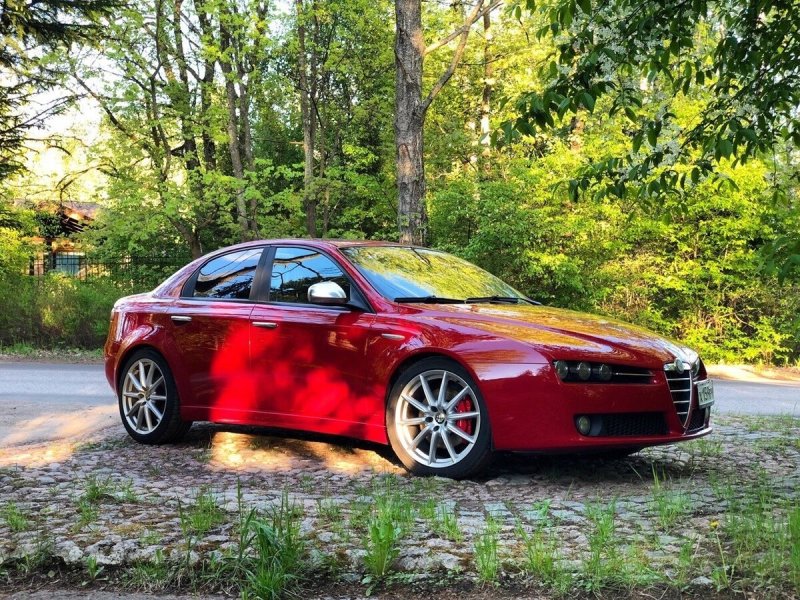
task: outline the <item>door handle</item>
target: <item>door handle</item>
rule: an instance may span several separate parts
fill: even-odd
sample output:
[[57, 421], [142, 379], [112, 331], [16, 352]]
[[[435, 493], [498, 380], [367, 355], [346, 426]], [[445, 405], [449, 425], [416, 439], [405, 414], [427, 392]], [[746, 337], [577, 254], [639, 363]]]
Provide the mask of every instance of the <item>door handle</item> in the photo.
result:
[[385, 332], [380, 334], [382, 338], [390, 340], [397, 341], [405, 340], [405, 336], [399, 334], [387, 333], [386, 334]]
[[253, 326], [266, 329], [275, 329], [278, 327], [278, 323], [274, 322], [264, 321], [253, 321]]
[[187, 323], [192, 321], [192, 317], [190, 316], [186, 316], [174, 315], [170, 317], [173, 322], [178, 323]]

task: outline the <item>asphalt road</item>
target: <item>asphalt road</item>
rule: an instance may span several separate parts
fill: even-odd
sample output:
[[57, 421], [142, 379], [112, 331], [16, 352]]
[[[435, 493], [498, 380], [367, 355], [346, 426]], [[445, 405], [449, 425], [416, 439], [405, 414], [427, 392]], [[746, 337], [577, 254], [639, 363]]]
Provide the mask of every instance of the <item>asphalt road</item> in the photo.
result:
[[84, 364], [54, 364], [34, 362], [0, 362], [0, 447], [58, 439], [83, 437], [97, 430], [115, 423], [119, 419], [114, 396], [105, 378], [102, 365]]
[[[84, 437], [94, 431], [118, 423], [116, 401], [105, 379], [102, 366], [90, 364], [54, 364], [35, 362], [0, 362], [0, 448], [48, 440]], [[715, 380], [715, 412], [746, 414], [788, 414], [800, 416], [800, 383], [761, 383]]]

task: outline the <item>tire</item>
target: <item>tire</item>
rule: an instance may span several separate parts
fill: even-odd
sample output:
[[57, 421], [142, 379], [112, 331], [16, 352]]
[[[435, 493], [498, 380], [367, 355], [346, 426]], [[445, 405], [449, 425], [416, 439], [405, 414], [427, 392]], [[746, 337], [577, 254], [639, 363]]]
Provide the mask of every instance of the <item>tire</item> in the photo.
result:
[[[434, 475], [456, 479], [461, 479], [477, 474], [487, 466], [491, 458], [491, 431], [485, 402], [474, 380], [466, 370], [455, 362], [441, 358], [431, 358], [418, 362], [403, 372], [390, 391], [386, 414], [387, 431], [392, 449], [407, 470], [416, 475], [429, 476]], [[440, 395], [443, 380], [446, 382], [444, 397]]]
[[118, 388], [118, 403], [122, 422], [129, 435], [139, 443], [154, 445], [179, 441], [191, 426], [193, 422], [181, 420], [179, 397], [172, 373], [165, 359], [156, 351], [149, 349], [143, 349], [135, 352], [129, 357], [121, 371]]

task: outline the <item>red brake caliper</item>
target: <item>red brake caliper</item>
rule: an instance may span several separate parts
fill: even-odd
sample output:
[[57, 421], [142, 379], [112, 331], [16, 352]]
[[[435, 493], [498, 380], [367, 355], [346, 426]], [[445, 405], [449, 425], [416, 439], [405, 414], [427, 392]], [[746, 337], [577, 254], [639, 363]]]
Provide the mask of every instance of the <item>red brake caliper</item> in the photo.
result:
[[[461, 419], [455, 422], [455, 426], [459, 427], [464, 432], [469, 435], [473, 435], [474, 419]], [[461, 400], [456, 406], [456, 412], [459, 413], [473, 411], [473, 401], [468, 397]]]

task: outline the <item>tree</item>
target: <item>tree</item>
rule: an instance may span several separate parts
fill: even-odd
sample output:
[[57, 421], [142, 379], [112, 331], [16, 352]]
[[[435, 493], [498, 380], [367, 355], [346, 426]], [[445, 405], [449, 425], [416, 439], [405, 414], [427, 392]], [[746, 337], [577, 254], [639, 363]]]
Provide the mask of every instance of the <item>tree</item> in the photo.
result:
[[[235, 2], [223, 0], [219, 5], [219, 63], [224, 78], [227, 113], [228, 144], [233, 175], [239, 181], [236, 193], [236, 212], [242, 240], [254, 239], [258, 237], [257, 206], [257, 195], [252, 194], [246, 199], [246, 173], [253, 172], [255, 166], [251, 122], [251, 101], [264, 61], [264, 52], [267, 45], [267, 23], [268, 3], [260, 0], [246, 1], [241, 7]], [[207, 25], [203, 25], [206, 44], [213, 38]], [[203, 17], [208, 23], [207, 7], [202, 7]]]
[[[298, 47], [297, 52], [297, 77], [300, 96], [301, 117], [303, 132], [304, 169], [303, 186], [303, 205], [306, 215], [306, 229], [309, 236], [316, 237], [317, 233], [316, 216], [316, 203], [313, 196], [314, 164], [314, 155], [316, 144], [316, 135], [318, 120], [317, 105], [317, 89], [318, 57], [316, 44], [312, 44], [312, 50], [310, 54], [310, 60], [311, 74], [308, 73], [308, 49], [306, 43], [306, 21], [308, 17], [304, 0], [295, 0], [296, 10], [297, 32]], [[315, 10], [312, 14], [316, 25], [315, 30], [319, 30]]]
[[70, 98], [59, 97], [29, 115], [21, 112], [36, 94], [57, 85], [61, 76], [57, 68], [51, 66], [50, 53], [55, 53], [74, 44], [91, 44], [101, 34], [97, 22], [119, 5], [115, 0], [29, 0], [18, 2], [4, 2], [0, 8], [0, 39], [4, 40], [0, 48], [0, 78], [3, 82], [0, 92], [0, 181], [19, 168], [15, 155], [24, 141], [27, 130], [40, 124], [50, 115], [60, 110], [69, 103]]
[[[507, 140], [515, 131], [528, 136], [559, 128], [566, 115], [601, 110], [610, 115], [621, 113], [629, 119], [631, 145], [626, 155], [609, 155], [585, 168], [570, 182], [573, 197], [599, 183], [598, 192], [623, 196], [632, 183], [640, 195], [655, 195], [676, 189], [685, 190], [707, 176], [718, 174], [720, 161], [744, 162], [763, 153], [770, 153], [785, 140], [800, 145], [800, 74], [800, 14], [793, 0], [744, 0], [738, 3], [719, 0], [614, 0], [600, 3], [589, 0], [559, 0], [553, 5], [540, 7], [548, 21], [538, 35], [553, 37], [553, 52], [543, 71], [546, 81], [543, 89], [530, 91], [517, 98], [518, 118], [504, 125]], [[696, 89], [707, 91], [708, 100], [694, 120], [681, 122], [671, 107], [675, 98], [689, 95]], [[532, 0], [526, 0], [527, 9], [538, 10]], [[514, 9], [520, 16], [523, 6], [518, 2]]]
[[[221, 172], [215, 139], [216, 131], [226, 131], [220, 116], [226, 114], [213, 104], [215, 61], [207, 58], [214, 55], [215, 39], [202, 35], [211, 31], [210, 19], [219, 19], [218, 14], [209, 14], [203, 0], [196, 0], [193, 6], [184, 4], [183, 0], [156, 0], [153, 4], [139, 3], [126, 8], [110, 29], [110, 34], [102, 48], [106, 63], [97, 71], [91, 56], [84, 62], [76, 60], [72, 67], [74, 80], [81, 90], [97, 102], [105, 114], [111, 133], [101, 168], [126, 192], [121, 198], [157, 211], [174, 229], [194, 257], [203, 254], [203, 232], [229, 220], [223, 215], [230, 212], [229, 197], [240, 198], [241, 180]], [[246, 225], [239, 238], [247, 238], [247, 208], [236, 204], [235, 218]], [[115, 70], [106, 86], [101, 85], [109, 64]], [[186, 22], [198, 22], [205, 32], [188, 28]]]
[[[423, 137], [426, 114], [432, 102], [448, 82], [457, 68], [464, 53], [471, 28], [474, 23], [500, 5], [500, 1], [477, 0], [458, 28], [442, 39], [426, 47], [423, 33], [421, 0], [396, 0], [395, 6], [396, 24], [395, 47], [395, 79], [396, 85], [394, 126], [396, 150], [396, 170], [398, 197], [398, 224], [401, 241], [405, 243], [424, 244], [426, 236], [427, 220], [424, 201], [426, 187], [424, 166]], [[448, 66], [435, 82], [423, 99], [424, 58], [428, 54], [451, 43], [458, 42]]]
[[288, 40], [286, 52], [290, 68], [286, 70], [298, 91], [303, 139], [303, 183], [302, 202], [306, 217], [306, 234], [312, 237], [328, 235], [337, 217], [353, 206], [357, 188], [368, 181], [374, 184], [379, 171], [386, 116], [391, 112], [391, 85], [387, 72], [391, 67], [390, 30], [385, 26], [391, 14], [389, 3], [384, 0], [296, 0], [294, 4], [294, 37]]

